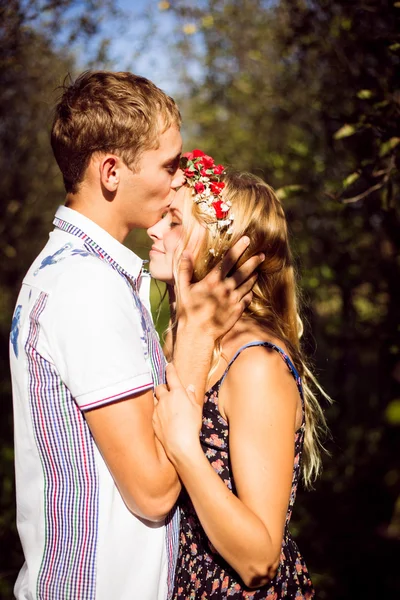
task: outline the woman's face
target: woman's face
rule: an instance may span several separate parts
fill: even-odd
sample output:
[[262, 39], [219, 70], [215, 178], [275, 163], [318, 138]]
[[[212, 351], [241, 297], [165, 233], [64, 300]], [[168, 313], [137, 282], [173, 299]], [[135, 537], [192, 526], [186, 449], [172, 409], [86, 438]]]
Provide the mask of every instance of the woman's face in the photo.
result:
[[[149, 269], [152, 276], [157, 279], [169, 284], [174, 284], [173, 270], [175, 253], [178, 249], [182, 247], [185, 237], [186, 231], [182, 222], [185, 204], [193, 202], [190, 190], [186, 186], [182, 186], [176, 194], [175, 197], [164, 217], [153, 226], [146, 231], [153, 242], [149, 255]], [[206, 228], [191, 217], [194, 221], [189, 225], [193, 226], [189, 241], [186, 246], [186, 250], [195, 258], [206, 233]], [[188, 208], [186, 205], [186, 212]]]

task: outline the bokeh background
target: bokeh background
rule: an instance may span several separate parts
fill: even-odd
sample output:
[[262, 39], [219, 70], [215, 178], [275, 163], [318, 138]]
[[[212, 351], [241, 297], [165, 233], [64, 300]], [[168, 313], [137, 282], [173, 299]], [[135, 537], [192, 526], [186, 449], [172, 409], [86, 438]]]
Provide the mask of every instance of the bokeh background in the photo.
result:
[[[293, 519], [293, 531], [310, 568], [320, 600], [400, 599], [399, 571], [400, 507], [400, 320], [399, 119], [400, 3], [386, 0], [176, 0], [158, 2], [150, 0], [0, 0], [0, 438], [0, 598], [12, 599], [12, 587], [23, 559], [15, 527], [11, 393], [8, 363], [8, 339], [11, 317], [21, 280], [30, 263], [46, 241], [56, 207], [63, 202], [62, 182], [50, 149], [49, 134], [53, 106], [65, 77], [89, 68], [133, 71], [148, 77], [178, 100], [183, 116], [185, 151], [197, 146], [214, 155], [219, 162], [255, 172], [276, 188], [287, 212], [302, 289], [306, 327], [304, 342], [321, 383], [334, 400], [333, 406], [323, 403], [332, 434], [322, 476], [311, 493], [300, 489]], [[132, 234], [127, 243], [145, 258], [148, 246], [145, 233]], [[163, 310], [158, 325], [161, 332], [167, 316]], [[153, 303], [156, 308], [161, 295], [153, 289]]]

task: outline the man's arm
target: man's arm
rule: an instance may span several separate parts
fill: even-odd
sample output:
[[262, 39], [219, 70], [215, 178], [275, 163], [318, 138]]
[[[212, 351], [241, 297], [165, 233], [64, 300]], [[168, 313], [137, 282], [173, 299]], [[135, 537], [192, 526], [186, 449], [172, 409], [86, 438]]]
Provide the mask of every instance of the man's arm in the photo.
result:
[[151, 521], [158, 521], [164, 518], [176, 502], [181, 487], [175, 469], [167, 458], [161, 445], [154, 435], [152, 424], [152, 418], [154, 406], [153, 389], [85, 413], [86, 419], [98, 447], [128, 508], [136, 515]]

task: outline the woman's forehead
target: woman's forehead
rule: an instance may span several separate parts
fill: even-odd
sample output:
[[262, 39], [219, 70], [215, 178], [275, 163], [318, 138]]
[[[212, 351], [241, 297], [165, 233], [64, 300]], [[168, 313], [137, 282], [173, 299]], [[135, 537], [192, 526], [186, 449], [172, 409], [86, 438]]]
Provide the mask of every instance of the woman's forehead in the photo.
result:
[[173, 200], [170, 205], [170, 210], [182, 213], [184, 208], [185, 202], [191, 196], [191, 192], [189, 188], [184, 185], [177, 191], [175, 195]]

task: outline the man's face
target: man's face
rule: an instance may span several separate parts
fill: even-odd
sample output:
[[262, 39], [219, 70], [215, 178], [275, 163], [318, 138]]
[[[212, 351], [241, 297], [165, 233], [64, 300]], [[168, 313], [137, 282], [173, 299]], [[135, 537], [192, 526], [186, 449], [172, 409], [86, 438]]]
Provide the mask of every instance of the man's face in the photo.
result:
[[183, 173], [178, 169], [182, 146], [182, 138], [179, 130], [176, 126], [172, 126], [159, 137], [159, 147], [154, 150], [147, 150], [141, 156], [134, 173], [127, 168], [120, 192], [124, 195], [124, 210], [129, 229], [138, 228], [148, 228], [157, 222], [167, 210], [175, 194], [175, 189], [183, 184], [184, 180]]

